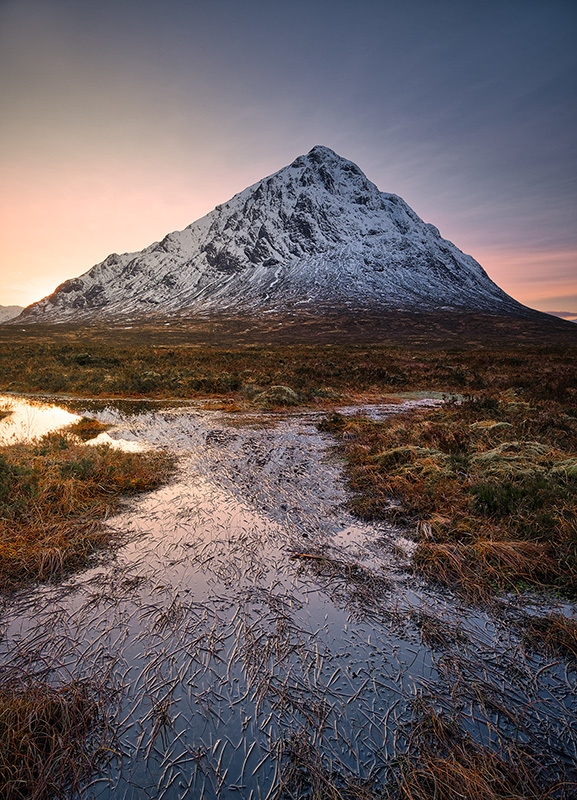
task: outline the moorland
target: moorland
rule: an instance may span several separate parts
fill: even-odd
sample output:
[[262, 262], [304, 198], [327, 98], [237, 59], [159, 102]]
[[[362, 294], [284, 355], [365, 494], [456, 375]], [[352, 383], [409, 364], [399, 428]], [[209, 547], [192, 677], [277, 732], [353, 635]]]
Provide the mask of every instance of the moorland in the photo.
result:
[[[349, 509], [361, 519], [391, 520], [415, 539], [414, 573], [454, 592], [464, 603], [495, 609], [503, 596], [534, 592], [575, 602], [577, 594], [577, 326], [547, 318], [498, 318], [485, 315], [410, 315], [398, 312], [387, 317], [301, 317], [261, 320], [189, 319], [124, 322], [108, 325], [0, 326], [0, 392], [69, 398], [105, 398], [197, 403], [235, 415], [248, 411], [266, 411], [279, 415], [310, 408], [323, 412], [318, 426], [333, 436], [350, 490]], [[34, 443], [5, 446], [0, 454], [2, 535], [0, 589], [5, 593], [20, 590], [34, 580], [57, 578], [80, 566], [97, 550], [110, 544], [97, 520], [116, 507], [120, 495], [156, 487], [170, 475], [174, 460], [164, 455], [116, 453], [84, 445], [80, 431], [70, 430]], [[422, 712], [390, 796], [402, 798], [454, 797], [464, 786], [466, 798], [571, 797], [571, 783], [560, 776], [542, 776], [513, 743], [506, 752], [485, 749], [429, 707]], [[32, 685], [21, 677], [4, 681], [0, 694], [0, 738], [6, 758], [0, 765], [0, 775], [15, 782], [13, 797], [24, 797], [38, 781], [38, 762], [50, 758], [69, 784], [78, 787], [87, 770], [75, 771], [89, 719], [100, 713], [93, 697], [77, 686]], [[527, 643], [554, 658], [577, 661], [577, 624], [573, 618], [553, 612], [525, 617], [520, 623]], [[362, 413], [362, 405], [433, 394], [446, 402], [377, 421]], [[311, 797], [374, 797], [367, 788], [341, 793], [323, 778]], [[29, 735], [31, 714], [45, 721], [41, 743]], [[52, 751], [62, 739], [69, 741], [67, 766]], [[344, 416], [334, 408], [358, 404], [359, 414]], [[14, 780], [14, 763], [25, 765]], [[48, 780], [46, 797], [57, 786]]]

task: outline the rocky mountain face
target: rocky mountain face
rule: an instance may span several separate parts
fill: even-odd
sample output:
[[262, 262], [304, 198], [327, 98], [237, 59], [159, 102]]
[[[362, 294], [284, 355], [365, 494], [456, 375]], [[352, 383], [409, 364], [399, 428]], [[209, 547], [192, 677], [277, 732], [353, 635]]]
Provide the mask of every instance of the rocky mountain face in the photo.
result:
[[323, 146], [317, 146], [285, 168], [241, 192], [199, 220], [136, 253], [113, 254], [79, 277], [66, 281], [48, 297], [26, 308], [20, 318], [26, 322], [77, 321], [147, 313], [247, 313], [286, 312], [322, 308], [339, 309], [470, 310], [519, 314], [527, 310], [502, 291], [475, 260], [441, 237], [436, 227], [422, 221], [400, 197], [379, 191], [356, 165]]

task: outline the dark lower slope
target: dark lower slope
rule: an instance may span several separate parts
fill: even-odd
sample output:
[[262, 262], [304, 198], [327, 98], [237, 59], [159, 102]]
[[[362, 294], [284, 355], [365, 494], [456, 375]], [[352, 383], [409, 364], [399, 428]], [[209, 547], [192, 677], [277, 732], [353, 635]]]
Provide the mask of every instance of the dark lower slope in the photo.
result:
[[302, 311], [288, 315], [269, 314], [228, 316], [224, 314], [164, 316], [160, 315], [135, 316], [108, 323], [94, 322], [90, 323], [36, 324], [28, 327], [23, 320], [19, 325], [0, 325], [0, 342], [51, 341], [71, 342], [94, 341], [132, 345], [146, 344], [159, 346], [200, 345], [215, 347], [229, 347], [271, 344], [373, 344], [399, 346], [475, 348], [538, 344], [569, 347], [577, 344], [577, 325], [544, 313], [527, 310], [518, 315], [457, 312], [366, 311], [362, 313], [317, 309], [316, 313]]

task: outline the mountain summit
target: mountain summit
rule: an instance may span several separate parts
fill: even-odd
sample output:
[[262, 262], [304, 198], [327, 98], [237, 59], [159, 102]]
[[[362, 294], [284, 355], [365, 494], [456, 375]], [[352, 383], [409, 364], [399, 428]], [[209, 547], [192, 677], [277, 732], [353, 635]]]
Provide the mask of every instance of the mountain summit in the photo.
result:
[[25, 309], [20, 318], [30, 322], [71, 321], [148, 313], [204, 312], [251, 313], [327, 308], [336, 309], [474, 310], [501, 313], [521, 313], [527, 310], [498, 288], [475, 260], [441, 237], [437, 228], [423, 221], [400, 197], [380, 191], [357, 166], [326, 147], [319, 145], [281, 170], [251, 186], [191, 225], [136, 253], [113, 254], [81, 276], [64, 282], [49, 296]]

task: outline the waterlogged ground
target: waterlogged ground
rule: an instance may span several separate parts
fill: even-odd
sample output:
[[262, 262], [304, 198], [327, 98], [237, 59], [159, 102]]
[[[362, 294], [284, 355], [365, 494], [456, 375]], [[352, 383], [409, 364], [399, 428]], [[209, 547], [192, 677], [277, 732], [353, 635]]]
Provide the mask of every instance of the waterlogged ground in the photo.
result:
[[[390, 526], [362, 524], [347, 513], [340, 465], [331, 453], [331, 439], [316, 432], [314, 415], [240, 417], [194, 408], [158, 408], [142, 404], [122, 411], [101, 404], [89, 413], [116, 426], [107, 432], [113, 439], [172, 450], [180, 455], [180, 469], [172, 484], [135, 501], [107, 524], [128, 534], [128, 543], [113, 557], [57, 587], [43, 587], [9, 602], [3, 612], [0, 654], [4, 667], [25, 665], [46, 677], [87, 679], [109, 688], [109, 717], [114, 734], [106, 763], [82, 792], [84, 798], [264, 798], [308, 796], [289, 782], [296, 762], [338, 784], [348, 778], [379, 790], [387, 781], [393, 757], [403, 752], [419, 702], [425, 700], [455, 716], [480, 742], [497, 746], [504, 737], [535, 748], [558, 774], [576, 758], [577, 746], [575, 674], [562, 660], [543, 657], [525, 648], [515, 623], [519, 609], [511, 602], [492, 615], [461, 606], [449, 593], [440, 594], [410, 574], [411, 540]], [[398, 412], [399, 406], [372, 408], [373, 415]]]

